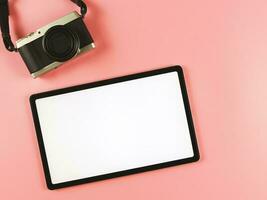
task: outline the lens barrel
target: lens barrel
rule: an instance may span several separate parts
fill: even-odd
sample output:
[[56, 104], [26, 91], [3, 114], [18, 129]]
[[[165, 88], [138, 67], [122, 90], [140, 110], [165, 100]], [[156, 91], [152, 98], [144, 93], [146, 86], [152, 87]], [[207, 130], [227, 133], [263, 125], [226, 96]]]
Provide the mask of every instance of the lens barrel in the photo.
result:
[[64, 62], [70, 59], [76, 55], [78, 50], [80, 46], [80, 42], [78, 37], [75, 33], [65, 26], [61, 25], [58, 25], [48, 29], [43, 38], [42, 44], [45, 52], [47, 53], [47, 55], [56, 61], [60, 62]]

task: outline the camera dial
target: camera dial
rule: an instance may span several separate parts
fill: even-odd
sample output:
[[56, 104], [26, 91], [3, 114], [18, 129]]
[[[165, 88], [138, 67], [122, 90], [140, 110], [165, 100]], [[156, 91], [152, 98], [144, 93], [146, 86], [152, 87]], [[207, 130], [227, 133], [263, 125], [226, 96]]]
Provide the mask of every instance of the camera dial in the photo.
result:
[[50, 57], [56, 61], [61, 62], [67, 61], [76, 55], [78, 51], [80, 46], [80, 42], [78, 37], [75, 33], [65, 26], [61, 25], [58, 25], [53, 27], [46, 31], [43, 38], [42, 43], [44, 50], [47, 54]]

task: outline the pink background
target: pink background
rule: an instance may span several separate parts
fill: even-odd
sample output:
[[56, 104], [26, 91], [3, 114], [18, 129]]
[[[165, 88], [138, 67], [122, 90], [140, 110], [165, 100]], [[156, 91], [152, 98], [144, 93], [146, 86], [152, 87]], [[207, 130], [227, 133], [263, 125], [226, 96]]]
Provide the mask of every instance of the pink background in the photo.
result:
[[[5, 200], [30, 199], [46, 200], [99, 199], [129, 200], [138, 199], [170, 200], [185, 199], [190, 200], [203, 199], [267, 200], [267, 194], [267, 108], [266, 104], [267, 96], [266, 84], [267, 76], [267, 4], [265, 0], [234, 0], [230, 1], [220, 0], [168, 0], [160, 1], [88, 0], [88, 14], [85, 20], [95, 40], [97, 49], [69, 62], [60, 68], [38, 79], [32, 79], [19, 55], [7, 52], [0, 43], [0, 154], [0, 198]], [[39, 152], [28, 99], [31, 94], [44, 91], [163, 67], [179, 63], [184, 69], [202, 160], [196, 163], [119, 178], [52, 191], [46, 188]], [[11, 26], [14, 40], [62, 16], [76, 8], [73, 4], [65, 0], [56, 1], [52, 0], [11, 0]]]

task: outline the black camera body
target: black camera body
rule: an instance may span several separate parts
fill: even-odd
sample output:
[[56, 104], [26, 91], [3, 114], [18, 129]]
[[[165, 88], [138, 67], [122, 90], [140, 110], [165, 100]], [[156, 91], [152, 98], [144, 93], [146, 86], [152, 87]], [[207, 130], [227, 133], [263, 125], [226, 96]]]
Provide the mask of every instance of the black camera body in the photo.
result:
[[29, 34], [25, 37], [20, 39], [16, 42], [16, 47], [18, 51], [23, 59], [31, 75], [35, 78], [51, 70], [56, 68], [60, 65], [66, 61], [71, 59], [91, 49], [95, 48], [94, 42], [83, 20], [81, 15], [74, 11], [67, 15], [41, 28], [34, 32]]

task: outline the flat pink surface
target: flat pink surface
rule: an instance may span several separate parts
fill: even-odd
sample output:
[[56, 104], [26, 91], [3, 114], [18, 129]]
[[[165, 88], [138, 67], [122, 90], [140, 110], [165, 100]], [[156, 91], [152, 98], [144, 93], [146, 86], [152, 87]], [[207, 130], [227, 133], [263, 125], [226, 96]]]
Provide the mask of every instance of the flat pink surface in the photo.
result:
[[[69, 62], [60, 68], [38, 79], [32, 79], [19, 55], [7, 52], [0, 43], [0, 154], [0, 199], [7, 200], [27, 199], [46, 200], [100, 199], [121, 200], [146, 199], [160, 200], [164, 199], [173, 200], [181, 199], [192, 200], [199, 199], [263, 200], [267, 200], [267, 93], [266, 86], [267, 80], [267, 4], [265, 0], [234, 0], [230, 1], [220, 0], [185, 0], [145, 1], [103, 0], [87, 1], [89, 11], [85, 20], [95, 40], [97, 49]], [[163, 67], [179, 63], [184, 68], [188, 90], [201, 156], [200, 162], [155, 171], [52, 191], [46, 188], [31, 112], [28, 100], [31, 94], [44, 91]], [[52, 0], [11, 0], [11, 27], [16, 39], [62, 16], [76, 8], [73, 4], [65, 0], [56, 1]]]

